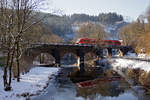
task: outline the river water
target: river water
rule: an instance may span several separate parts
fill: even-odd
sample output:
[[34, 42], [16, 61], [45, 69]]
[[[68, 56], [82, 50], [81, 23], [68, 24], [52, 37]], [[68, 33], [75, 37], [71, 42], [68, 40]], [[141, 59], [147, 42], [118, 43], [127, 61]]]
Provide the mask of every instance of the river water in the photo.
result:
[[73, 68], [69, 67], [71, 68], [62, 68], [58, 74], [59, 75], [57, 75], [51, 79], [48, 87], [40, 96], [33, 97], [32, 100], [150, 100], [148, 97], [144, 96], [142, 92], [140, 94], [138, 91], [138, 93], [133, 90], [125, 80], [120, 80], [108, 82], [102, 82], [97, 85], [97, 86], [86, 88], [82, 88], [78, 87], [75, 83], [72, 82], [68, 76], [73, 69]]

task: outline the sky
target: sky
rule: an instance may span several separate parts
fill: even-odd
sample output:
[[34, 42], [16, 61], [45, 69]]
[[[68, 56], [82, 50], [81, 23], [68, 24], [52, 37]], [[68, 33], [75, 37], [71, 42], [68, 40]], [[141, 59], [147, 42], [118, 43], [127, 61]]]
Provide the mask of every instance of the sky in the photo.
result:
[[60, 11], [64, 13], [62, 14], [70, 15], [74, 13], [83, 13], [91, 15], [98, 15], [100, 13], [105, 12], [103, 13], [113, 12], [117, 12], [118, 14], [122, 14], [123, 16], [128, 17], [134, 20], [140, 15], [144, 13], [150, 4], [150, 0], [49, 0], [51, 8], [52, 8], [56, 10], [62, 10]]

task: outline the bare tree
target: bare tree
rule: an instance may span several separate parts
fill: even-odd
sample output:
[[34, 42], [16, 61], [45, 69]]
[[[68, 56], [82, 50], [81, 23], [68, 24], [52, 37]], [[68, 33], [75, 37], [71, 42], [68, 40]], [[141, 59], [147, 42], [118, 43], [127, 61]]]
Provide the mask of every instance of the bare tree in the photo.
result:
[[[4, 73], [3, 77], [4, 83], [4, 89], [6, 90], [10, 90], [11, 88], [11, 82], [12, 72], [12, 68], [15, 63], [14, 63], [16, 60], [17, 72], [17, 80], [19, 83], [20, 77], [20, 60], [22, 53], [23, 49], [25, 49], [21, 46], [24, 44], [23, 36], [28, 29], [32, 26], [41, 21], [39, 20], [37, 20], [35, 16], [37, 13], [36, 11], [41, 3], [41, 0], [0, 0], [0, 29], [1, 43], [4, 44], [0, 47], [4, 48], [5, 52], [7, 52], [7, 60], [6, 65], [4, 69]], [[44, 1], [44, 0], [42, 1], [43, 3]], [[7, 71], [8, 70], [9, 68], [9, 71]], [[9, 72], [9, 74], [7, 73]], [[7, 76], [9, 75], [9, 77]]]
[[86, 37], [89, 38], [94, 38], [98, 40], [103, 39], [104, 39], [109, 35], [105, 32], [104, 27], [101, 26], [101, 25], [90, 23], [83, 23], [85, 24], [81, 25], [80, 29], [78, 31], [76, 38]]

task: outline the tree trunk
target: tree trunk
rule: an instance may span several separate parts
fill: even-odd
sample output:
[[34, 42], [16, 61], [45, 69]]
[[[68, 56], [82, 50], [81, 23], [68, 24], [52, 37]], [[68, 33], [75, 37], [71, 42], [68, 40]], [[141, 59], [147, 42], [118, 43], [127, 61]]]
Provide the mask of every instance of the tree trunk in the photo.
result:
[[12, 74], [12, 70], [14, 58], [15, 49], [14, 49], [11, 56], [11, 60], [9, 68], [9, 85], [11, 88], [11, 84]]
[[[4, 69], [3, 82], [4, 80], [4, 90], [6, 91], [10, 91], [11, 89], [11, 87], [7, 80], [8, 76], [7, 75], [7, 68], [9, 67], [10, 68], [9, 62], [10, 60], [10, 53], [12, 52], [8, 51], [7, 58], [7, 63]], [[11, 73], [12, 72], [8, 73], [11, 74]]]
[[17, 82], [21, 81], [20, 80], [20, 67], [19, 54], [19, 42], [18, 40], [17, 47]]
[[7, 82], [7, 70], [9, 63], [9, 57], [10, 59], [9, 55], [10, 57], [10, 52], [8, 52], [7, 57], [7, 62], [5, 67], [4, 68], [4, 73], [3, 77], [4, 87], [6, 86]]
[[[7, 74], [7, 69], [9, 66], [10, 58], [11, 54], [10, 56], [11, 52], [11, 51], [12, 50], [8, 49], [7, 58], [6, 67], [5, 65], [3, 78], [4, 84], [4, 90], [9, 91], [11, 88], [8, 83], [7, 81], [8, 75], [7, 76], [8, 72]], [[10, 42], [11, 44], [10, 39], [10, 37], [9, 40], [8, 46], [10, 47]]]

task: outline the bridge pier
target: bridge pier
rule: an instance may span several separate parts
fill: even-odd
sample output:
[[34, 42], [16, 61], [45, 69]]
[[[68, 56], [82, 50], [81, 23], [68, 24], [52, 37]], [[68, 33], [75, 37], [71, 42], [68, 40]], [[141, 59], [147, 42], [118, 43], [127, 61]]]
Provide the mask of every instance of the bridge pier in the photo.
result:
[[78, 65], [80, 69], [79, 71], [82, 73], [83, 72], [85, 72], [84, 63], [84, 55], [85, 57], [84, 51], [83, 53], [80, 49], [79, 51], [78, 49], [77, 54], [79, 56], [78, 61]]
[[[127, 54], [129, 50], [130, 52], [131, 50], [130, 49], [132, 48], [120, 48], [119, 51], [119, 53], [121, 57]], [[133, 50], [132, 49], [132, 51], [133, 51]]]
[[103, 58], [103, 49], [98, 49], [100, 50], [96, 51], [96, 54], [99, 58]]
[[123, 57], [125, 55], [119, 48], [119, 56]]
[[107, 48], [107, 57], [111, 57], [112, 55], [112, 48]]
[[52, 50], [52, 54], [55, 59], [55, 63], [57, 67], [60, 67], [61, 65], [60, 52], [61, 51], [54, 49], [56, 50]]
[[80, 72], [84, 72], [85, 71], [84, 64], [84, 56], [82, 57], [80, 57]]
[[77, 66], [79, 70], [80, 68], [80, 57], [78, 57], [77, 60]]
[[60, 67], [61, 65], [60, 61], [60, 57], [55, 57], [56, 60], [55, 61], [57, 67]]

